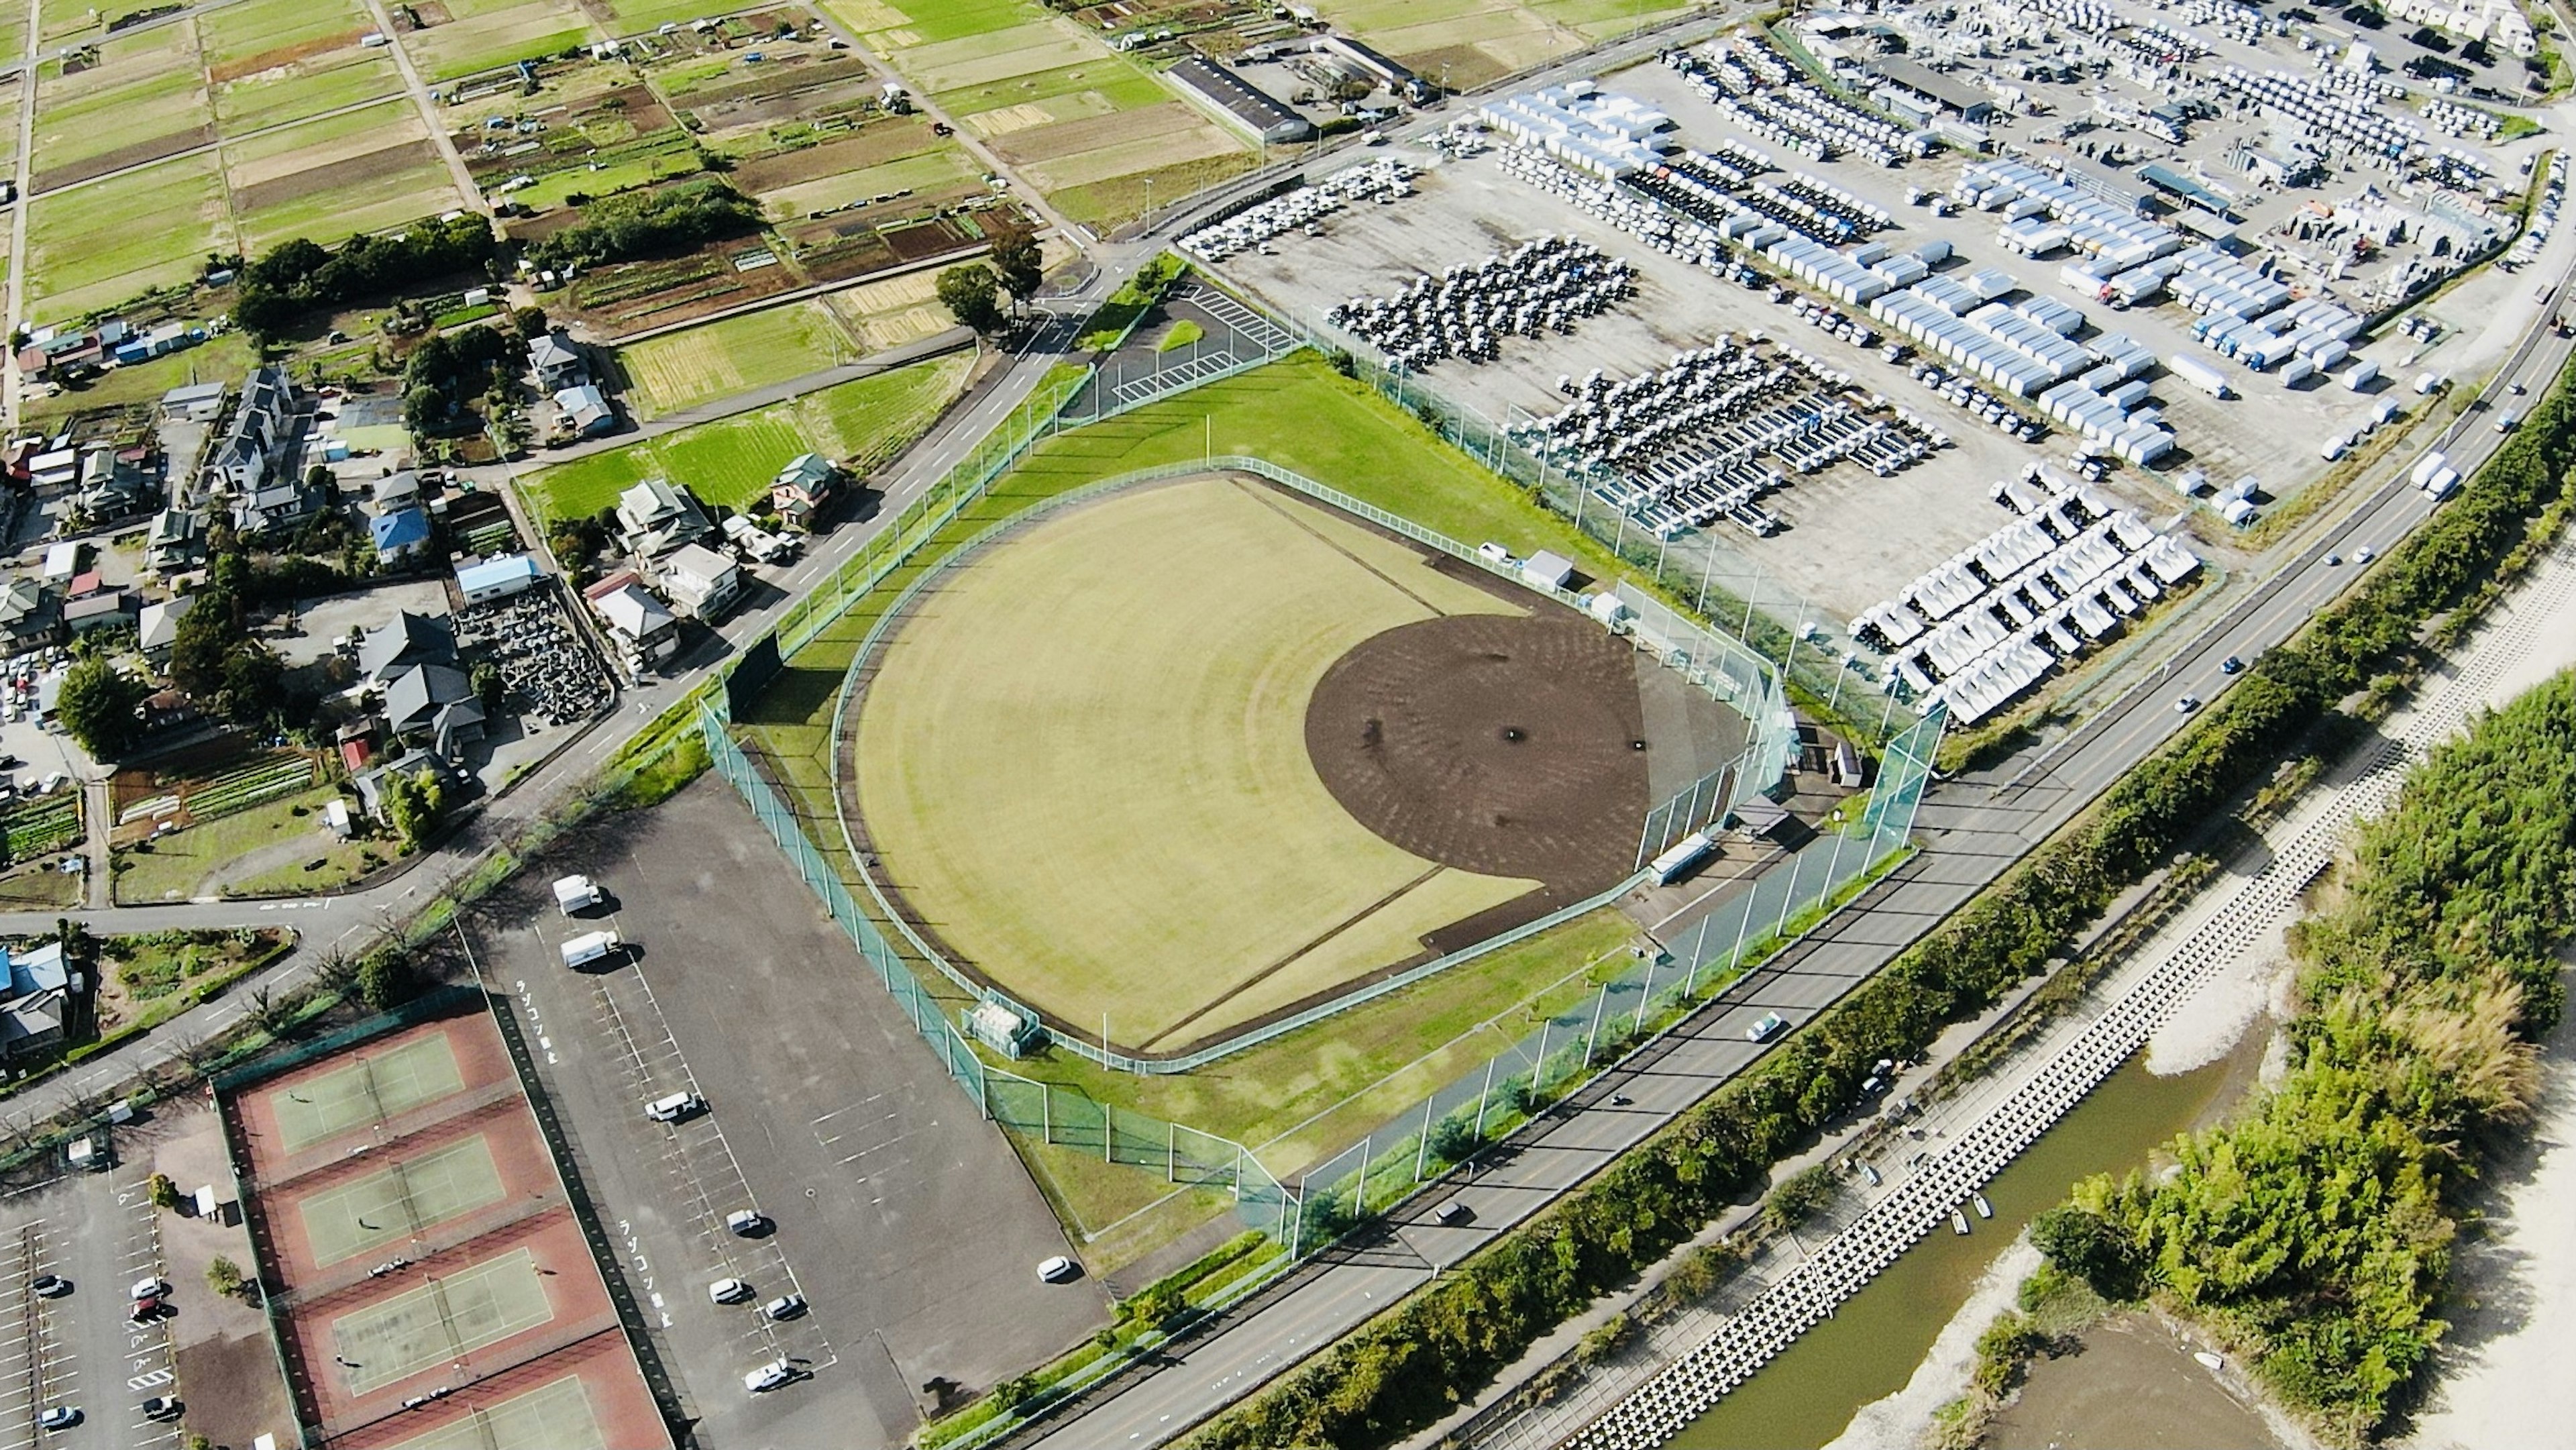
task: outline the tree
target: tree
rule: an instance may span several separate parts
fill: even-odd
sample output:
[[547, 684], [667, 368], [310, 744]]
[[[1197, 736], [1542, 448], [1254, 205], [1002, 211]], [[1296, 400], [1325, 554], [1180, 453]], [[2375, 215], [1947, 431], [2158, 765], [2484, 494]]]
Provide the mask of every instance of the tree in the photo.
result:
[[426, 837], [435, 830], [444, 810], [444, 793], [433, 774], [424, 769], [420, 771], [394, 771], [384, 780], [384, 799], [386, 812], [401, 838], [405, 852], [415, 850]]
[[143, 684], [125, 676], [104, 658], [88, 658], [75, 663], [65, 676], [58, 699], [58, 714], [65, 728], [89, 755], [101, 761], [115, 758], [134, 741], [142, 726], [137, 710], [148, 692]]
[[935, 282], [938, 298], [959, 322], [982, 334], [998, 331], [1005, 320], [997, 302], [999, 283], [992, 270], [979, 263], [950, 268], [941, 272]]
[[448, 412], [447, 398], [438, 387], [426, 384], [410, 387], [404, 397], [404, 420], [406, 428], [416, 436], [433, 436], [443, 428]]
[[1026, 304], [1034, 295], [1043, 281], [1043, 259], [1041, 247], [1032, 230], [1023, 223], [1014, 221], [995, 228], [992, 236], [991, 257], [1000, 288], [1012, 298], [1015, 306]]
[[407, 1000], [414, 994], [418, 981], [406, 958], [394, 950], [379, 950], [369, 954], [359, 966], [358, 987], [361, 998], [370, 1008], [382, 1011]]
[[470, 674], [471, 685], [476, 697], [488, 710], [498, 712], [506, 689], [502, 673], [492, 661], [477, 661]]
[[521, 340], [531, 342], [550, 331], [550, 320], [542, 307], [533, 306], [515, 308], [510, 315], [513, 326]]
[[210, 1261], [206, 1270], [206, 1281], [210, 1290], [221, 1297], [233, 1297], [243, 1292], [246, 1283], [241, 1267], [227, 1256], [217, 1255]]
[[146, 1200], [156, 1208], [166, 1211], [175, 1211], [180, 1203], [180, 1196], [174, 1182], [167, 1174], [155, 1172], [148, 1177], [146, 1187]]

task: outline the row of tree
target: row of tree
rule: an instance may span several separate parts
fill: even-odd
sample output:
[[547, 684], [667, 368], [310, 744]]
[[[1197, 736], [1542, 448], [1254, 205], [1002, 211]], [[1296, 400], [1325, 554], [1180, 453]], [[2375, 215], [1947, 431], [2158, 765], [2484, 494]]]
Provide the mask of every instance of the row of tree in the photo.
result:
[[279, 334], [309, 310], [335, 307], [461, 272], [479, 271], [498, 256], [499, 244], [488, 220], [475, 213], [442, 220], [423, 220], [397, 235], [357, 235], [329, 250], [303, 237], [285, 241], [241, 267], [234, 313], [236, 323], [251, 334], [265, 337]]
[[722, 179], [710, 177], [683, 184], [619, 195], [592, 202], [582, 209], [582, 221], [530, 244], [525, 255], [542, 267], [587, 266], [695, 248], [710, 241], [754, 232], [764, 223], [758, 205]]
[[993, 226], [988, 264], [980, 261], [944, 270], [936, 280], [935, 289], [941, 302], [961, 324], [987, 335], [1000, 331], [1011, 320], [1000, 299], [1007, 295], [1013, 312], [1033, 298], [1044, 276], [1040, 243], [1028, 227], [1016, 221]]
[[2302, 922], [2292, 938], [2299, 964], [2289, 1072], [2248, 1117], [2176, 1141], [2174, 1173], [2091, 1179], [2037, 1224], [2034, 1236], [2055, 1263], [2114, 1300], [2156, 1295], [2210, 1322], [2251, 1354], [2271, 1388], [2346, 1444], [2371, 1437], [2402, 1404], [2446, 1326], [2435, 1316], [2465, 1195], [2491, 1147], [2525, 1121], [2537, 1087], [2535, 1043], [2564, 1009], [2558, 952], [2576, 929], [2576, 675], [2562, 674], [2490, 716], [2414, 770], [2396, 806], [2364, 829], [2330, 908]]
[[1351, 1450], [1387, 1444], [1440, 1419], [1543, 1335], [1695, 1234], [1724, 1207], [1761, 1186], [1769, 1167], [1833, 1122], [1881, 1057], [1918, 1058], [1945, 1026], [1974, 1017], [2048, 963], [2122, 891], [2168, 857], [2356, 693], [2410, 652], [2425, 619], [2479, 598], [2528, 559], [2533, 519], [2555, 503], [2576, 450], [2576, 401], [2565, 376], [2496, 457], [2350, 598], [2319, 617], [2301, 638], [2268, 654], [2190, 729], [2107, 792], [2099, 808], [1765, 1059], [1575, 1193], [1201, 1432], [1209, 1450], [1297, 1444]]

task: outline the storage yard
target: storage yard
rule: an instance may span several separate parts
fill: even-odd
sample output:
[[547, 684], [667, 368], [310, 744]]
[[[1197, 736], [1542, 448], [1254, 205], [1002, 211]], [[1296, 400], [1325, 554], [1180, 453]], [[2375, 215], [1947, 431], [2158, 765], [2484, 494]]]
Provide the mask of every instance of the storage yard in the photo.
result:
[[[1585, 505], [1619, 510], [1649, 542], [1717, 534], [1726, 555], [1791, 589], [1875, 685], [1918, 705], [1939, 694], [1963, 724], [1994, 714], [2189, 588], [2205, 562], [2240, 563], [2239, 537], [2377, 434], [2449, 407], [2485, 318], [2439, 297], [2421, 318], [2388, 309], [2501, 252], [2456, 298], [2493, 312], [2554, 225], [2565, 167], [2496, 121], [2239, 7], [2202, 6], [2224, 34], [2210, 39], [2142, 13], [2073, 3], [2032, 11], [1973, 5], [1955, 28], [1903, 14], [1871, 27], [1836, 18], [1787, 37], [1747, 28], [1605, 77], [1495, 98], [1412, 147], [1182, 238], [1182, 248], [1333, 342], [1401, 371], [1580, 483]], [[1890, 36], [1946, 72], [1880, 53]]]

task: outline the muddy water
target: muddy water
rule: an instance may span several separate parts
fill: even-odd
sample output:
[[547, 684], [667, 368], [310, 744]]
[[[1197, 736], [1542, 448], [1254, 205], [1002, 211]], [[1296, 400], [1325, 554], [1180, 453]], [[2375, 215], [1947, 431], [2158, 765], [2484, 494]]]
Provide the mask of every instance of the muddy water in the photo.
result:
[[2247, 1064], [2240, 1053], [2188, 1074], [2156, 1078], [2134, 1057], [2008, 1167], [1984, 1190], [1996, 1211], [1993, 1220], [1971, 1219], [1974, 1232], [1963, 1238], [1942, 1227], [1922, 1240], [1829, 1319], [1810, 1331], [1672, 1443], [1682, 1450], [1813, 1450], [1838, 1437], [1860, 1407], [1902, 1388], [1992, 1261], [2031, 1218], [2062, 1201], [2073, 1183], [2096, 1172], [2121, 1172], [2141, 1164], [2155, 1146], [2202, 1121], [2245, 1086]]

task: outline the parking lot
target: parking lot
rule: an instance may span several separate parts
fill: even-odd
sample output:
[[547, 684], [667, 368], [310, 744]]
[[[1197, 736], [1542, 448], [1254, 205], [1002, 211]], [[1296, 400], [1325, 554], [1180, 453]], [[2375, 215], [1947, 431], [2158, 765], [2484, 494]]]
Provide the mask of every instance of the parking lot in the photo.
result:
[[[144, 1192], [150, 1166], [124, 1163], [107, 1172], [69, 1176], [0, 1202], [0, 1450], [23, 1450], [31, 1445], [125, 1447], [147, 1450], [179, 1441], [180, 1425], [149, 1421], [139, 1408], [148, 1397], [173, 1393], [173, 1318], [130, 1324], [128, 1288], [138, 1280], [167, 1277], [158, 1219]], [[75, 1407], [83, 1415], [79, 1425], [51, 1432], [39, 1428], [38, 1416], [53, 1407]], [[69, 1281], [71, 1289], [57, 1298], [40, 1295], [30, 1286], [47, 1274]], [[205, 1293], [200, 1285], [179, 1285], [171, 1301], [178, 1315]]]
[[[707, 1446], [900, 1443], [917, 1424], [929, 1385], [982, 1389], [1053, 1355], [1107, 1322], [1106, 1294], [1092, 1281], [1041, 1287], [1033, 1268], [1068, 1245], [998, 1128], [982, 1121], [720, 779], [710, 775], [646, 816], [609, 818], [487, 902], [469, 925], [486, 983], [519, 1014], [599, 1215]], [[610, 899], [583, 920], [566, 920], [546, 890], [551, 876], [576, 871], [595, 877]], [[562, 965], [560, 943], [605, 925], [631, 945], [627, 956], [577, 972]], [[807, 1377], [757, 1398], [745, 1392], [743, 1374], [782, 1355]], [[708, 1108], [671, 1125], [648, 1120], [643, 1104], [676, 1092], [702, 1095]], [[759, 1305], [791, 1291], [806, 1296], [811, 1311], [781, 1324], [766, 1322]], [[763, 1237], [735, 1237], [723, 1221], [740, 1208], [758, 1208], [773, 1224]], [[714, 1305], [708, 1286], [729, 1277], [750, 1283], [749, 1303]]]

